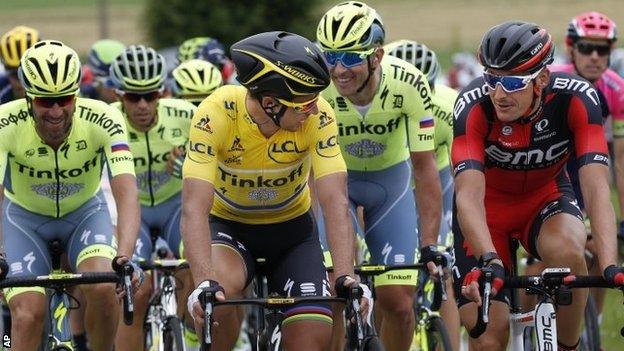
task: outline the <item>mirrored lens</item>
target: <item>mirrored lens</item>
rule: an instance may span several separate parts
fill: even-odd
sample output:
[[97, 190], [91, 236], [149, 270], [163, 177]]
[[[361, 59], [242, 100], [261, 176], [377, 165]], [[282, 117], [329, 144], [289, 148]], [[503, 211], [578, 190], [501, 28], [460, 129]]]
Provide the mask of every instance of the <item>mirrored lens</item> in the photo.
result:
[[362, 64], [366, 58], [366, 54], [356, 52], [338, 51], [328, 51], [324, 52], [327, 64], [332, 67], [336, 65], [340, 61], [345, 68], [350, 68]]

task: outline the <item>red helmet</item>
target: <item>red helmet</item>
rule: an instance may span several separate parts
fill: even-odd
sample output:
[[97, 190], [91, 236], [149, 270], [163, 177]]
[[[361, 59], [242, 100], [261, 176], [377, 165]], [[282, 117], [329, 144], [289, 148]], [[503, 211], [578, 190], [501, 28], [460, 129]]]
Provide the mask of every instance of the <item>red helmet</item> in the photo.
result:
[[612, 42], [617, 41], [616, 24], [604, 14], [594, 11], [589, 12], [583, 13], [573, 18], [569, 24], [566, 39], [566, 44], [571, 45], [581, 38], [587, 38], [606, 39]]

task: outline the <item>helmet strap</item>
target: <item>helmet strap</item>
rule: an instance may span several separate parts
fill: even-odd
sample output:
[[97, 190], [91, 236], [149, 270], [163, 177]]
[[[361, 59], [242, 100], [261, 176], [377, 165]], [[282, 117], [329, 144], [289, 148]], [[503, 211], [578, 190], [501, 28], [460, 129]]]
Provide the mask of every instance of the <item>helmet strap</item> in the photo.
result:
[[366, 79], [362, 84], [356, 91], [356, 93], [361, 93], [367, 85], [371, 78], [374, 71], [374, 70], [371, 63], [370, 58], [373, 55], [369, 55], [366, 59], [367, 60], [368, 68], [368, 74]]
[[278, 111], [274, 113], [275, 109], [275, 106], [262, 106], [263, 110], [278, 127], [280, 126], [280, 121], [281, 119], [284, 115], [287, 109], [287, 106], [283, 105], [281, 105]]
[[[534, 85], [532, 91], [532, 100], [531, 104], [527, 109], [521, 116], [523, 121], [529, 121], [533, 119], [542, 109], [542, 104], [543, 100], [541, 96], [542, 89], [536, 83], [536, 79], [534, 79], [533, 82]], [[532, 112], [535, 107], [538, 102], [540, 106], [536, 111], [532, 113]]]

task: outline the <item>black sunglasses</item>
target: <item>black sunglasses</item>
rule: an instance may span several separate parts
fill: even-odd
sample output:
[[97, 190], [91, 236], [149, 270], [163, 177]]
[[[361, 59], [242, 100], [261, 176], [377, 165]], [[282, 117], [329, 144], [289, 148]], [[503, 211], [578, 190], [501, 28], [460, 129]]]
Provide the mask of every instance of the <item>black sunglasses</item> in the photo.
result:
[[142, 99], [149, 103], [159, 98], [161, 93], [160, 91], [151, 91], [153, 92], [141, 93], [121, 92], [122, 97], [127, 101], [135, 103], [139, 102]]
[[578, 51], [584, 55], [591, 55], [595, 50], [599, 56], [606, 56], [610, 54], [611, 50], [611, 46], [602, 44], [596, 44], [584, 42], [577, 42], [575, 46]]

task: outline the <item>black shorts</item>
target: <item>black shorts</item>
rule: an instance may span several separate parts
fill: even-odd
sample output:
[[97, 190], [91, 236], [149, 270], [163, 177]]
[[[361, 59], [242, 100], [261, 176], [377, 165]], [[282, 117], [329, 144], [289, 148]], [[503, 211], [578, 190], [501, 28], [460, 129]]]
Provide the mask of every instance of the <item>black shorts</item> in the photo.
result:
[[[268, 293], [291, 297], [308, 296], [330, 296], [329, 283], [323, 261], [323, 253], [319, 242], [313, 215], [309, 212], [285, 222], [270, 224], [246, 224], [228, 220], [211, 215], [209, 219], [213, 245], [225, 245], [239, 253], [242, 257], [247, 270], [246, 287], [253, 279], [258, 268], [256, 260], [262, 257], [265, 261], [260, 269], [267, 279]], [[300, 315], [308, 315], [312, 319], [327, 321], [331, 324], [331, 310], [328, 304], [319, 303], [300, 305], [286, 309], [284, 323], [288, 323], [289, 317], [299, 317], [290, 319], [291, 322], [302, 317]]]

